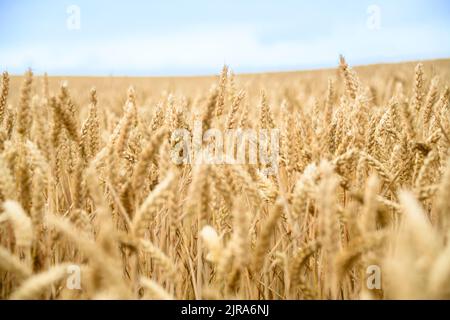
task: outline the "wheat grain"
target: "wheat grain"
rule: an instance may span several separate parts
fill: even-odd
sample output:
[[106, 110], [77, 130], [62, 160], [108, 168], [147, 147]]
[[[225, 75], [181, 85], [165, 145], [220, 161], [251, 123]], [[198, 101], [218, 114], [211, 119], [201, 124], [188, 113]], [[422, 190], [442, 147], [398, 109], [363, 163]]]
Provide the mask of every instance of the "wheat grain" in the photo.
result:
[[[353, 68], [341, 56], [339, 65], [340, 77], [328, 70], [272, 75], [235, 75], [225, 65], [219, 77], [179, 79], [116, 79], [107, 85], [99, 78], [74, 78], [60, 85], [56, 96], [50, 93], [54, 78], [44, 75], [40, 89], [35, 91], [32, 71], [26, 72], [20, 89], [16, 78], [3, 73], [0, 101], [0, 263], [1, 274], [0, 299], [295, 299], [424, 298], [449, 299], [450, 260], [449, 256], [450, 124], [448, 78], [448, 60], [407, 64]], [[253, 164], [250, 145], [245, 145], [245, 162], [201, 163], [198, 151], [220, 151], [220, 136], [204, 141], [197, 138], [197, 120], [201, 120], [203, 133], [209, 129], [241, 134], [246, 130], [280, 130], [279, 165], [269, 175], [259, 153]], [[82, 290], [67, 290], [64, 285], [69, 261], [80, 266]], [[381, 291], [366, 288], [367, 267], [376, 265], [382, 272]], [[190, 147], [176, 155], [186, 157], [180, 162], [174, 162], [172, 151], [179, 146]], [[434, 66], [430, 83], [425, 80], [425, 71]], [[242, 150], [232, 145], [232, 159]], [[278, 151], [271, 145], [269, 155]], [[257, 148], [264, 144], [252, 141]]]

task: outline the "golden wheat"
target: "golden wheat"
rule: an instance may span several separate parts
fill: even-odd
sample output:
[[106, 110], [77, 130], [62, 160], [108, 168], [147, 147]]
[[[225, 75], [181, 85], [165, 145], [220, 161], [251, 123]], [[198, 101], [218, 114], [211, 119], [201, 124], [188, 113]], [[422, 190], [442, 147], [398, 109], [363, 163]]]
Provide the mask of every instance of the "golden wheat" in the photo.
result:
[[[225, 65], [217, 78], [178, 79], [170, 83], [163, 79], [118, 79], [113, 90], [104, 78], [70, 78], [70, 83], [45, 75], [40, 79], [29, 70], [23, 78], [2, 74], [0, 98], [0, 299], [408, 299], [425, 298], [450, 299], [450, 153], [449, 60], [400, 64], [351, 68], [341, 55], [338, 69], [288, 74], [236, 75]], [[256, 139], [236, 142], [236, 136], [222, 142], [228, 152], [226, 157], [234, 158], [239, 150], [247, 151], [241, 162], [205, 164], [197, 161], [206, 151], [217, 152], [221, 146], [217, 132], [228, 132], [256, 131]], [[276, 171], [268, 171], [270, 165], [258, 153], [255, 164], [249, 150], [266, 147], [269, 156], [279, 155]], [[275, 129], [280, 131], [279, 149], [258, 139], [259, 134]], [[212, 137], [195, 139], [198, 120], [202, 122], [202, 130], [214, 129]], [[81, 290], [73, 290], [69, 281], [78, 281]], [[196, 155], [183, 148], [192, 143]], [[173, 161], [183, 155], [185, 162]]]

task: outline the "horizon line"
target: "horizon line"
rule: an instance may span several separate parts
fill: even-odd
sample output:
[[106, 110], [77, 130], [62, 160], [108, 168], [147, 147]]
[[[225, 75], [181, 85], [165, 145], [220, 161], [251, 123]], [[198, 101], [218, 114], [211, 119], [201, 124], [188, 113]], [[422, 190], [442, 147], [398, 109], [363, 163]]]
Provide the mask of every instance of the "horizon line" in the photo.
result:
[[[25, 72], [30, 69], [33, 71], [34, 76], [40, 77], [47, 73], [48, 77], [58, 78], [58, 77], [81, 78], [79, 77], [88, 78], [200, 78], [205, 78], [218, 76], [222, 67], [225, 65], [234, 70], [232, 66], [224, 62], [220, 67], [216, 73], [181, 74], [153, 75], [146, 75], [106, 74], [101, 75], [85, 74], [50, 74], [46, 72], [34, 74], [33, 68], [28, 68], [21, 74], [7, 72], [12, 77], [23, 77]], [[335, 67], [329, 66], [314, 66], [301, 69], [285, 69], [281, 68], [278, 70], [274, 70], [243, 72], [235, 72], [233, 71], [236, 76], [248, 76], [266, 74], [282, 74], [333, 70], [339, 67], [338, 59]], [[444, 57], [416, 59], [396, 60], [395, 61], [389, 60], [385, 61], [355, 64], [351, 64], [347, 59], [347, 62], [351, 68], [361, 68], [379, 65], [408, 64], [408, 63], [441, 61], [450, 60], [450, 56], [446, 56]], [[7, 70], [1, 70], [2, 72]]]

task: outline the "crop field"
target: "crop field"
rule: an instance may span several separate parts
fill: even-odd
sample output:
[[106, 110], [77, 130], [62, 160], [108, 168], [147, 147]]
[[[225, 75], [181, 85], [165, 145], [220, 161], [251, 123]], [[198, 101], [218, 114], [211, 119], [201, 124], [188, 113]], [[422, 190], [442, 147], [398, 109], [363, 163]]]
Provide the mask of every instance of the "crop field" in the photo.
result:
[[52, 77], [27, 71], [22, 77], [2, 73], [0, 99], [0, 299], [450, 299], [450, 60], [439, 60], [353, 67], [341, 55], [334, 69], [296, 72], [235, 75], [227, 65], [214, 77]]

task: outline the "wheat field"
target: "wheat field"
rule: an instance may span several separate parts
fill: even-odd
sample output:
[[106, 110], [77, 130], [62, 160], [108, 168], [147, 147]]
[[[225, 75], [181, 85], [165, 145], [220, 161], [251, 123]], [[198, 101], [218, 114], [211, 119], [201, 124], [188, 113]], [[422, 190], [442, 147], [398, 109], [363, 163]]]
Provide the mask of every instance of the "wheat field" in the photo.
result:
[[[449, 99], [450, 59], [351, 68], [341, 56], [336, 69], [287, 73], [236, 75], [225, 65], [217, 77], [170, 78], [82, 77], [49, 77], [28, 72], [23, 76], [2, 75], [0, 109], [0, 299], [450, 299], [450, 118]], [[172, 134], [179, 129], [192, 133], [195, 121], [200, 121], [205, 129], [214, 128], [221, 132], [238, 129], [279, 130], [279, 144], [268, 152], [277, 159], [276, 171], [266, 175], [267, 163], [176, 163], [171, 156], [181, 137]], [[200, 141], [200, 147], [214, 145], [211, 141]]]

